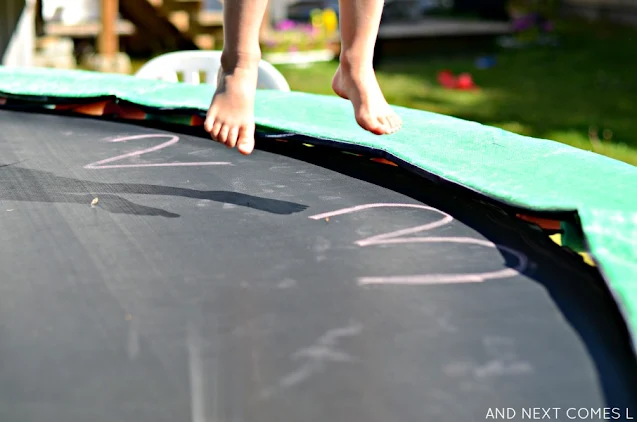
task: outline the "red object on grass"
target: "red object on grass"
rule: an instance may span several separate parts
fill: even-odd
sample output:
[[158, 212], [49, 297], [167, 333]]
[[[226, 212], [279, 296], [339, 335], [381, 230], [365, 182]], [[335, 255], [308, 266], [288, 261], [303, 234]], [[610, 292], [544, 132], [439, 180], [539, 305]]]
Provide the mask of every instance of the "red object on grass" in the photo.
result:
[[456, 78], [451, 71], [447, 70], [443, 70], [438, 73], [438, 81], [440, 85], [446, 88], [453, 89], [455, 88], [457, 83]]
[[447, 70], [443, 70], [438, 73], [438, 83], [442, 86], [448, 89], [453, 89], [468, 90], [475, 89], [478, 87], [473, 80], [471, 74], [467, 73], [463, 73], [457, 76], [454, 75], [451, 71]]
[[457, 81], [456, 88], [459, 89], [464, 90], [468, 90], [476, 88], [476, 86], [473, 80], [471, 75], [468, 73], [463, 73], [458, 76]]

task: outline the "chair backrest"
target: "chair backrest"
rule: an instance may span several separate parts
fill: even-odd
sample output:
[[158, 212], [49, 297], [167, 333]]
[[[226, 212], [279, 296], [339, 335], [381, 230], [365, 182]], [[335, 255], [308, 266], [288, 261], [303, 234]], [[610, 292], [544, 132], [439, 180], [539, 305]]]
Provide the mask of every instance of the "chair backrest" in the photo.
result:
[[[194, 84], [206, 83], [216, 86], [217, 74], [220, 67], [221, 51], [215, 50], [203, 50], [199, 51], [181, 51], [164, 54], [152, 59], [142, 66], [136, 73], [136, 77], [174, 82], [178, 82], [180, 74], [184, 82]], [[284, 76], [269, 62], [261, 60], [258, 72], [258, 88], [285, 91], [291, 90]]]

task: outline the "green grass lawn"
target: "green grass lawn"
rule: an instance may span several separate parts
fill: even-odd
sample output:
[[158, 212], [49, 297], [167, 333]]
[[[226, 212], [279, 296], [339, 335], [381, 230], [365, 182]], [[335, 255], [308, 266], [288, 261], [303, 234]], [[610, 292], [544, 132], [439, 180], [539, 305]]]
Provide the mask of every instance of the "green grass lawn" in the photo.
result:
[[[536, 47], [518, 50], [501, 50], [496, 54], [497, 64], [492, 69], [480, 70], [474, 67], [474, 57], [400, 60], [385, 64], [377, 69], [379, 81], [390, 103], [403, 106], [446, 114], [499, 127], [517, 133], [557, 141], [637, 165], [637, 30], [607, 25], [578, 24], [562, 24], [557, 30], [561, 42], [559, 47]], [[337, 67], [337, 63], [322, 63], [307, 68], [279, 67], [289, 82], [293, 90], [332, 95], [330, 84], [332, 75]], [[475, 92], [450, 91], [439, 87], [435, 77], [440, 69], [449, 69], [457, 73], [470, 72], [481, 89]]]

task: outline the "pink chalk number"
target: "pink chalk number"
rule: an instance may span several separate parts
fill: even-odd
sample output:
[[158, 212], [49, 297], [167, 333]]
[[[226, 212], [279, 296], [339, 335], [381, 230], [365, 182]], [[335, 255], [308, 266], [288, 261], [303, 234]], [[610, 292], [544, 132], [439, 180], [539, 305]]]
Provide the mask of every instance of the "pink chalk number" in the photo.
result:
[[404, 275], [394, 276], [370, 276], [358, 278], [358, 285], [389, 284], [414, 285], [449, 284], [456, 283], [479, 283], [487, 280], [508, 278], [521, 274], [528, 266], [528, 258], [522, 253], [511, 248], [484, 240], [467, 237], [454, 237], [412, 236], [418, 233], [422, 233], [450, 223], [454, 220], [449, 214], [429, 206], [410, 204], [386, 203], [367, 204], [320, 214], [308, 217], [314, 220], [320, 220], [331, 217], [353, 213], [375, 208], [416, 208], [439, 214], [441, 218], [430, 223], [368, 237], [355, 242], [358, 246], [365, 247], [377, 245], [419, 243], [446, 243], [469, 244], [499, 249], [516, 257], [517, 265], [513, 268], [506, 268], [494, 271], [477, 273], [443, 274]]
[[174, 135], [154, 134], [140, 135], [121, 137], [109, 141], [115, 143], [123, 142], [147, 139], [168, 139], [168, 140], [156, 146], [131, 152], [88, 164], [83, 168], [88, 169], [107, 169], [130, 168], [155, 167], [199, 166], [233, 165], [229, 162], [179, 162], [157, 163], [125, 164], [112, 164], [130, 158], [139, 157], [143, 155], [161, 150], [178, 143], [179, 137]]

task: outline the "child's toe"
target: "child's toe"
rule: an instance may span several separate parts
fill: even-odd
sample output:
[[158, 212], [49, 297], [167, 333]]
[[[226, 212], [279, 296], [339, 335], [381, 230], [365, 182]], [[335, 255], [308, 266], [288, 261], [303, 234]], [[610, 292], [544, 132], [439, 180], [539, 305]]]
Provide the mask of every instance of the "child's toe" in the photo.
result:
[[217, 138], [220, 143], [227, 144], [229, 130], [230, 130], [229, 126], [225, 123], [221, 128], [220, 130]]
[[206, 118], [205, 122], [204, 123], [204, 128], [206, 132], [211, 133], [213, 128], [214, 123], [216, 119], [215, 120], [215, 115], [210, 113]]
[[247, 155], [251, 154], [254, 148], [254, 130], [249, 127], [242, 127], [239, 131], [237, 142], [238, 149], [242, 154]]
[[233, 126], [229, 131], [226, 143], [229, 146], [233, 148], [237, 145], [238, 141], [239, 127], [237, 126]]
[[222, 124], [219, 120], [216, 120], [212, 126], [212, 128], [210, 132], [210, 134], [213, 140], [220, 142], [219, 137], [219, 135], [223, 125]]
[[402, 124], [402, 121], [399, 116], [395, 114], [391, 114], [388, 118], [389, 124], [392, 131], [396, 131], [401, 128]]
[[390, 129], [391, 128], [391, 124], [389, 119], [388, 116], [382, 115], [377, 118], [380, 125], [379, 130], [383, 132], [383, 133], [387, 133]]

